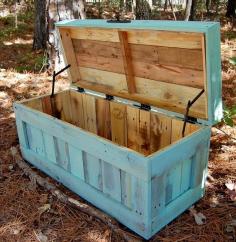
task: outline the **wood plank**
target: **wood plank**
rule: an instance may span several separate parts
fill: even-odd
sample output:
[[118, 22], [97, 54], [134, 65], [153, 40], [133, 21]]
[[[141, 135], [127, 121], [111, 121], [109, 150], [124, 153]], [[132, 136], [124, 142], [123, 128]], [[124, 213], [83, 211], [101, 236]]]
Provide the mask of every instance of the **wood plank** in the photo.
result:
[[[129, 44], [130, 53], [131, 57], [129, 63], [132, 61], [132, 75], [139, 77], [170, 83], [175, 83], [180, 85], [204, 88], [202, 65], [202, 54], [201, 50], [192, 50], [176, 48], [158, 47], [153, 46], [135, 45]], [[125, 74], [123, 63], [123, 59], [121, 54], [122, 50], [118, 44], [114, 42], [113, 46], [107, 42], [101, 42], [97, 43], [94, 41], [86, 45], [83, 40], [78, 41], [74, 39], [73, 43], [78, 61], [82, 67], [93, 68], [118, 73]], [[96, 52], [96, 55], [92, 54]]]
[[53, 115], [54, 111], [53, 113], [53, 107], [51, 101], [51, 97], [49, 96], [45, 96], [47, 97], [42, 97], [42, 111], [47, 114], [49, 115]]
[[132, 175], [128, 173], [125, 171], [121, 170], [121, 203], [127, 207], [130, 208], [132, 208], [132, 195], [131, 191], [132, 187]]
[[156, 151], [165, 147], [166, 147], [171, 144], [171, 118], [167, 116], [151, 112], [151, 116], [150, 123], [151, 121], [150, 128], [151, 128], [150, 133], [150, 151], [152, 152], [156, 152]]
[[112, 198], [120, 202], [121, 202], [121, 178], [120, 169], [118, 169], [110, 164], [104, 161], [102, 161], [102, 168], [103, 186], [103, 192], [108, 195]]
[[86, 183], [87, 183], [99, 190], [101, 190], [103, 189], [102, 172], [101, 160], [100, 160], [96, 157], [88, 153], [84, 152], [83, 158], [84, 162], [84, 171], [85, 179]]
[[182, 162], [181, 179], [181, 193], [183, 193], [190, 189], [191, 184], [190, 183], [191, 176], [192, 162], [192, 158], [185, 160]]
[[[82, 78], [85, 81], [80, 81], [79, 86], [90, 89], [96, 91], [129, 99], [137, 101], [143, 103], [152, 105], [161, 108], [180, 113], [185, 114], [186, 110], [186, 106], [189, 100], [196, 96], [200, 91], [200, 89], [173, 84], [160, 82], [142, 78], [135, 77], [137, 93], [133, 94], [128, 93], [124, 75], [121, 74], [81, 67], [80, 69]], [[207, 115], [205, 108], [205, 101], [206, 103], [205, 95], [202, 95], [193, 105], [190, 109], [189, 115], [193, 117], [204, 118], [206, 119]]]
[[96, 112], [96, 100], [94, 96], [88, 95], [82, 95], [83, 105], [84, 122], [84, 126], [85, 130], [89, 131], [95, 134], [97, 134], [97, 129]]
[[126, 76], [126, 79], [128, 91], [130, 93], [134, 93], [136, 92], [136, 88], [135, 84], [133, 68], [132, 63], [131, 53], [130, 48], [128, 42], [127, 32], [123, 31], [118, 31], [119, 38], [121, 47], [121, 51], [123, 59], [124, 72]]
[[110, 104], [108, 100], [97, 98], [96, 101], [96, 109], [97, 125], [98, 135], [108, 139], [111, 140], [111, 119], [110, 108]]
[[25, 103], [25, 105], [29, 107], [39, 111], [43, 111], [43, 107], [42, 102], [40, 98], [35, 98], [31, 100], [30, 100]]
[[64, 91], [66, 92], [62, 92], [55, 95], [52, 101], [54, 104], [53, 103], [55, 115], [57, 118], [70, 123], [72, 122], [71, 110], [70, 95], [69, 91]]
[[[202, 33], [179, 32], [165, 31], [151, 30], [153, 31], [143, 30], [125, 30], [128, 34], [129, 43], [135, 44], [152, 45], [171, 47], [185, 48], [194, 49], [201, 49], [201, 39]], [[102, 41], [119, 42], [119, 38], [117, 29], [85, 28], [71, 28], [70, 30], [71, 38], [74, 39], [97, 40]], [[59, 27], [60, 31], [63, 29]]]
[[129, 106], [127, 106], [127, 147], [136, 151], [139, 151], [139, 144], [138, 140], [139, 132], [139, 110], [140, 109]]
[[42, 156], [45, 156], [45, 148], [43, 138], [42, 130], [36, 127], [31, 125], [32, 124], [27, 123], [26, 126], [26, 131], [29, 148], [36, 153]]
[[69, 157], [71, 173], [72, 174], [76, 177], [77, 177], [82, 180], [84, 180], [84, 172], [83, 155], [83, 151], [79, 149], [74, 147], [73, 145], [70, 145], [68, 146], [69, 150]]
[[47, 159], [54, 163], [57, 163], [55, 149], [54, 139], [52, 135], [50, 135], [45, 132], [43, 132], [43, 138], [45, 146], [45, 152]]
[[68, 147], [68, 143], [63, 140], [60, 138], [54, 136], [54, 141], [56, 157], [57, 164], [62, 168], [67, 171], [70, 171], [69, 154]]
[[127, 131], [126, 112], [126, 105], [113, 102], [110, 102], [111, 118], [111, 123], [112, 137], [112, 141], [120, 145], [127, 146]]
[[81, 128], [83, 128], [85, 127], [84, 120], [83, 100], [82, 96], [84, 95], [82, 94], [74, 91], [70, 91], [70, 95], [71, 111], [72, 124], [73, 124]]
[[72, 82], [77, 82], [81, 79], [78, 67], [77, 59], [76, 59], [74, 50], [71, 38], [70, 33], [68, 30], [59, 28], [59, 30], [61, 38], [64, 59], [66, 63], [71, 65], [71, 66], [68, 71], [69, 77]]
[[140, 152], [145, 155], [151, 154], [150, 153], [150, 112], [148, 111], [140, 110], [139, 123], [139, 135], [138, 139], [139, 145], [139, 152]]

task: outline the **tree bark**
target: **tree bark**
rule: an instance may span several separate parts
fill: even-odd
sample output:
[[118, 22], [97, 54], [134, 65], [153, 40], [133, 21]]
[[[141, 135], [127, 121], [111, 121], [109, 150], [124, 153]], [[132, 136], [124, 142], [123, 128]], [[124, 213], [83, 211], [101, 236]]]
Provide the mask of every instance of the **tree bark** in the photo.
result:
[[226, 17], [231, 17], [235, 18], [236, 16], [236, 12], [235, 14], [236, 8], [236, 1], [234, 0], [228, 0], [227, 7]]
[[39, 0], [35, 0], [34, 2], [35, 6], [35, 16], [34, 33], [33, 48], [34, 50], [45, 49], [47, 45], [48, 34], [46, 20], [46, 1]]
[[187, 0], [186, 8], [185, 17], [185, 21], [188, 21], [190, 17], [192, 5], [192, 0]]

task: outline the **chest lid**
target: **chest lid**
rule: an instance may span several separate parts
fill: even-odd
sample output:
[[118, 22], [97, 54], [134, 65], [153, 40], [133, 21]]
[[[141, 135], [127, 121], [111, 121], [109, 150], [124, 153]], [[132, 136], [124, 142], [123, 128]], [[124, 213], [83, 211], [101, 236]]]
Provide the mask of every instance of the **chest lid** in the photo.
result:
[[222, 115], [221, 86], [220, 43], [220, 32], [218, 23], [210, 22], [155, 21], [133, 21], [129, 23], [109, 23], [105, 20], [73, 20], [71, 21], [63, 21], [56, 24], [60, 34], [66, 62], [71, 65], [69, 75], [73, 86], [84, 88], [127, 99], [184, 115], [188, 106], [188, 103], [198, 97], [188, 110], [188, 115], [203, 121], [208, 125], [212, 125], [221, 119]]

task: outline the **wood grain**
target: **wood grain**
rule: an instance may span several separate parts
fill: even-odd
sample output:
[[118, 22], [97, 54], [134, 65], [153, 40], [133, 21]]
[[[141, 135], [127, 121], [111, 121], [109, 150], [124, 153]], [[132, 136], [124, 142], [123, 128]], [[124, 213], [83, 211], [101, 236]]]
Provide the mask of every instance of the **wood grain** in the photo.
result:
[[130, 93], [134, 93], [136, 92], [136, 88], [135, 84], [133, 68], [132, 62], [131, 53], [128, 41], [127, 32], [123, 31], [119, 31], [118, 33], [119, 35], [121, 51], [123, 59], [124, 72], [126, 76], [126, 79], [128, 91]]

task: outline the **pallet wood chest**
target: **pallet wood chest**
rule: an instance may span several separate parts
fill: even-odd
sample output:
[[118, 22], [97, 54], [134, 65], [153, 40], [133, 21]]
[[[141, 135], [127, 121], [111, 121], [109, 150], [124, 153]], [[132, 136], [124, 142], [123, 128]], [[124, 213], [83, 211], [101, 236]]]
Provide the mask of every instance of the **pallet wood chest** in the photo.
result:
[[109, 214], [140, 235], [148, 239], [202, 197], [204, 193], [204, 186], [207, 170], [211, 126], [222, 118], [221, 84], [220, 45], [219, 23], [205, 22], [132, 21], [131, 23], [108, 23], [104, 20], [76, 20], [59, 22], [57, 26], [64, 52], [65, 61], [70, 65], [68, 72], [71, 83], [71, 88], [52, 96], [48, 95], [20, 102], [14, 104], [18, 134], [23, 157], [32, 164], [62, 183], [76, 193]]

